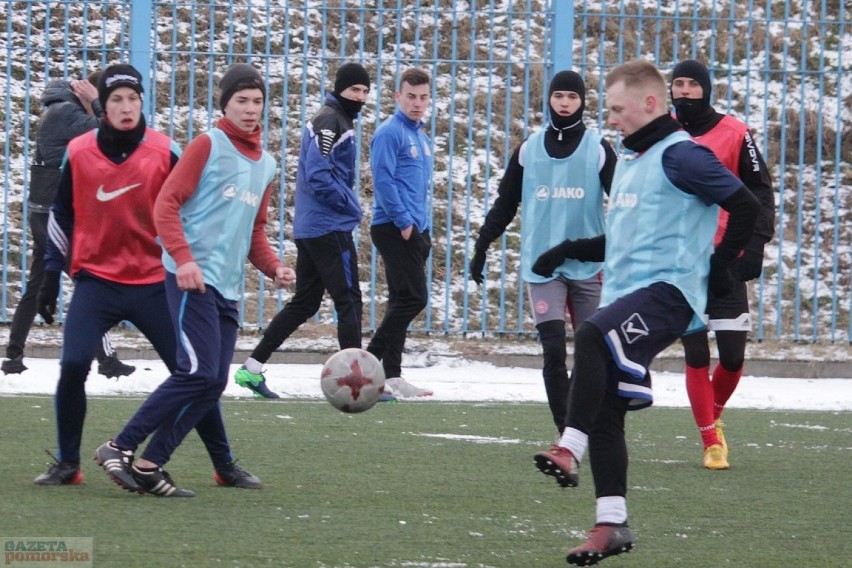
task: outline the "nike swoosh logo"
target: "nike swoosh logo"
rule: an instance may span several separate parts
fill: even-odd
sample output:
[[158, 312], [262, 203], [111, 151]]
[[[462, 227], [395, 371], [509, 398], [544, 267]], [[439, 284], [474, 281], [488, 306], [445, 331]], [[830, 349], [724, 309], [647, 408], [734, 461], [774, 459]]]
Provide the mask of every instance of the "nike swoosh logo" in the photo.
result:
[[116, 198], [131, 190], [135, 189], [137, 187], [141, 186], [141, 183], [137, 183], [112, 191], [108, 192], [104, 191], [104, 187], [103, 184], [98, 187], [96, 196], [99, 201], [106, 202]]

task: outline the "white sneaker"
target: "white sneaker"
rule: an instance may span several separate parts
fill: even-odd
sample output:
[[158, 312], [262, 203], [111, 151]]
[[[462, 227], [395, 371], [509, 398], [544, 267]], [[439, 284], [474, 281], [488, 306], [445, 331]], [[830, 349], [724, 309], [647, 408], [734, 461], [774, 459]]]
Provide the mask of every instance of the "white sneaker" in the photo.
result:
[[382, 392], [379, 397], [378, 402], [396, 402], [397, 398], [394, 393], [392, 388], [386, 381]]
[[393, 392], [397, 397], [406, 398], [425, 397], [433, 395], [433, 391], [417, 387], [400, 377], [394, 377], [386, 380], [386, 385], [390, 386]]

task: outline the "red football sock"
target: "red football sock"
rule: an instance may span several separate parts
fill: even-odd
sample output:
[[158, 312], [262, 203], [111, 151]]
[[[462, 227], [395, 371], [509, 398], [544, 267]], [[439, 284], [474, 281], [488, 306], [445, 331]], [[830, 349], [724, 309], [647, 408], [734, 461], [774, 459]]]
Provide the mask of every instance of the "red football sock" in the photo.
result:
[[720, 418], [725, 406], [737, 387], [743, 372], [742, 368], [735, 371], [730, 371], [724, 368], [721, 364], [717, 364], [713, 372], [712, 385], [714, 400], [714, 419]]
[[701, 435], [703, 445], [705, 449], [712, 445], [720, 443], [713, 424], [713, 411], [714, 393], [709, 374], [709, 367], [697, 368], [686, 366], [686, 388], [695, 421]]

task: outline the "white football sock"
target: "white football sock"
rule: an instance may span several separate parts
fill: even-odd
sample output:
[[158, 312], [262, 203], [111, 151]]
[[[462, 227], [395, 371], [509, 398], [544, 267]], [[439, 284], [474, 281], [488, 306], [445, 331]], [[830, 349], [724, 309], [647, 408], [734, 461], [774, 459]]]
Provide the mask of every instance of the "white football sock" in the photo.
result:
[[596, 499], [596, 522], [599, 524], [603, 523], [616, 524], [623, 524], [627, 522], [627, 515], [626, 498], [621, 496], [608, 496], [604, 497], [600, 497]]
[[245, 361], [244, 365], [249, 372], [255, 374], [261, 374], [263, 367], [263, 363], [262, 363], [250, 357]]
[[573, 428], [565, 428], [558, 445], [569, 450], [577, 461], [578, 463], [581, 462], [588, 444], [588, 435], [581, 432]]

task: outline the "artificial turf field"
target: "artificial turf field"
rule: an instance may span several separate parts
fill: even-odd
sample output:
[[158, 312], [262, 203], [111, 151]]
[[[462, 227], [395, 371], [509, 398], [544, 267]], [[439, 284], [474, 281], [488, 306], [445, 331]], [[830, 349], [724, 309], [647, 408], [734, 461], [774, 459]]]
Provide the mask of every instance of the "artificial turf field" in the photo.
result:
[[[594, 498], [588, 465], [583, 463], [579, 488], [563, 489], [534, 468], [532, 454], [552, 441], [553, 431], [546, 405], [533, 403], [384, 403], [361, 415], [342, 415], [324, 402], [222, 400], [230, 438], [241, 464], [264, 480], [265, 487], [258, 491], [218, 488], [212, 480], [212, 468], [198, 437], [192, 433], [167, 468], [179, 485], [196, 491], [195, 499], [166, 499], [123, 492], [89, 458], [95, 447], [114, 434], [141, 402], [135, 398], [90, 398], [83, 444], [85, 483], [79, 486], [38, 487], [31, 480], [45, 470], [55, 444], [53, 409], [51, 397], [0, 397], [0, 537], [93, 537], [93, 566], [198, 567], [214, 566], [479, 568], [565, 566], [566, 549], [581, 543], [594, 521]], [[852, 419], [851, 413], [729, 410], [725, 417], [732, 469], [717, 473], [702, 469], [698, 438], [688, 409], [651, 408], [628, 416], [628, 436], [631, 459], [628, 501], [630, 524], [638, 536], [634, 551], [602, 561], [602, 566], [649, 567], [846, 567], [852, 562]]]

